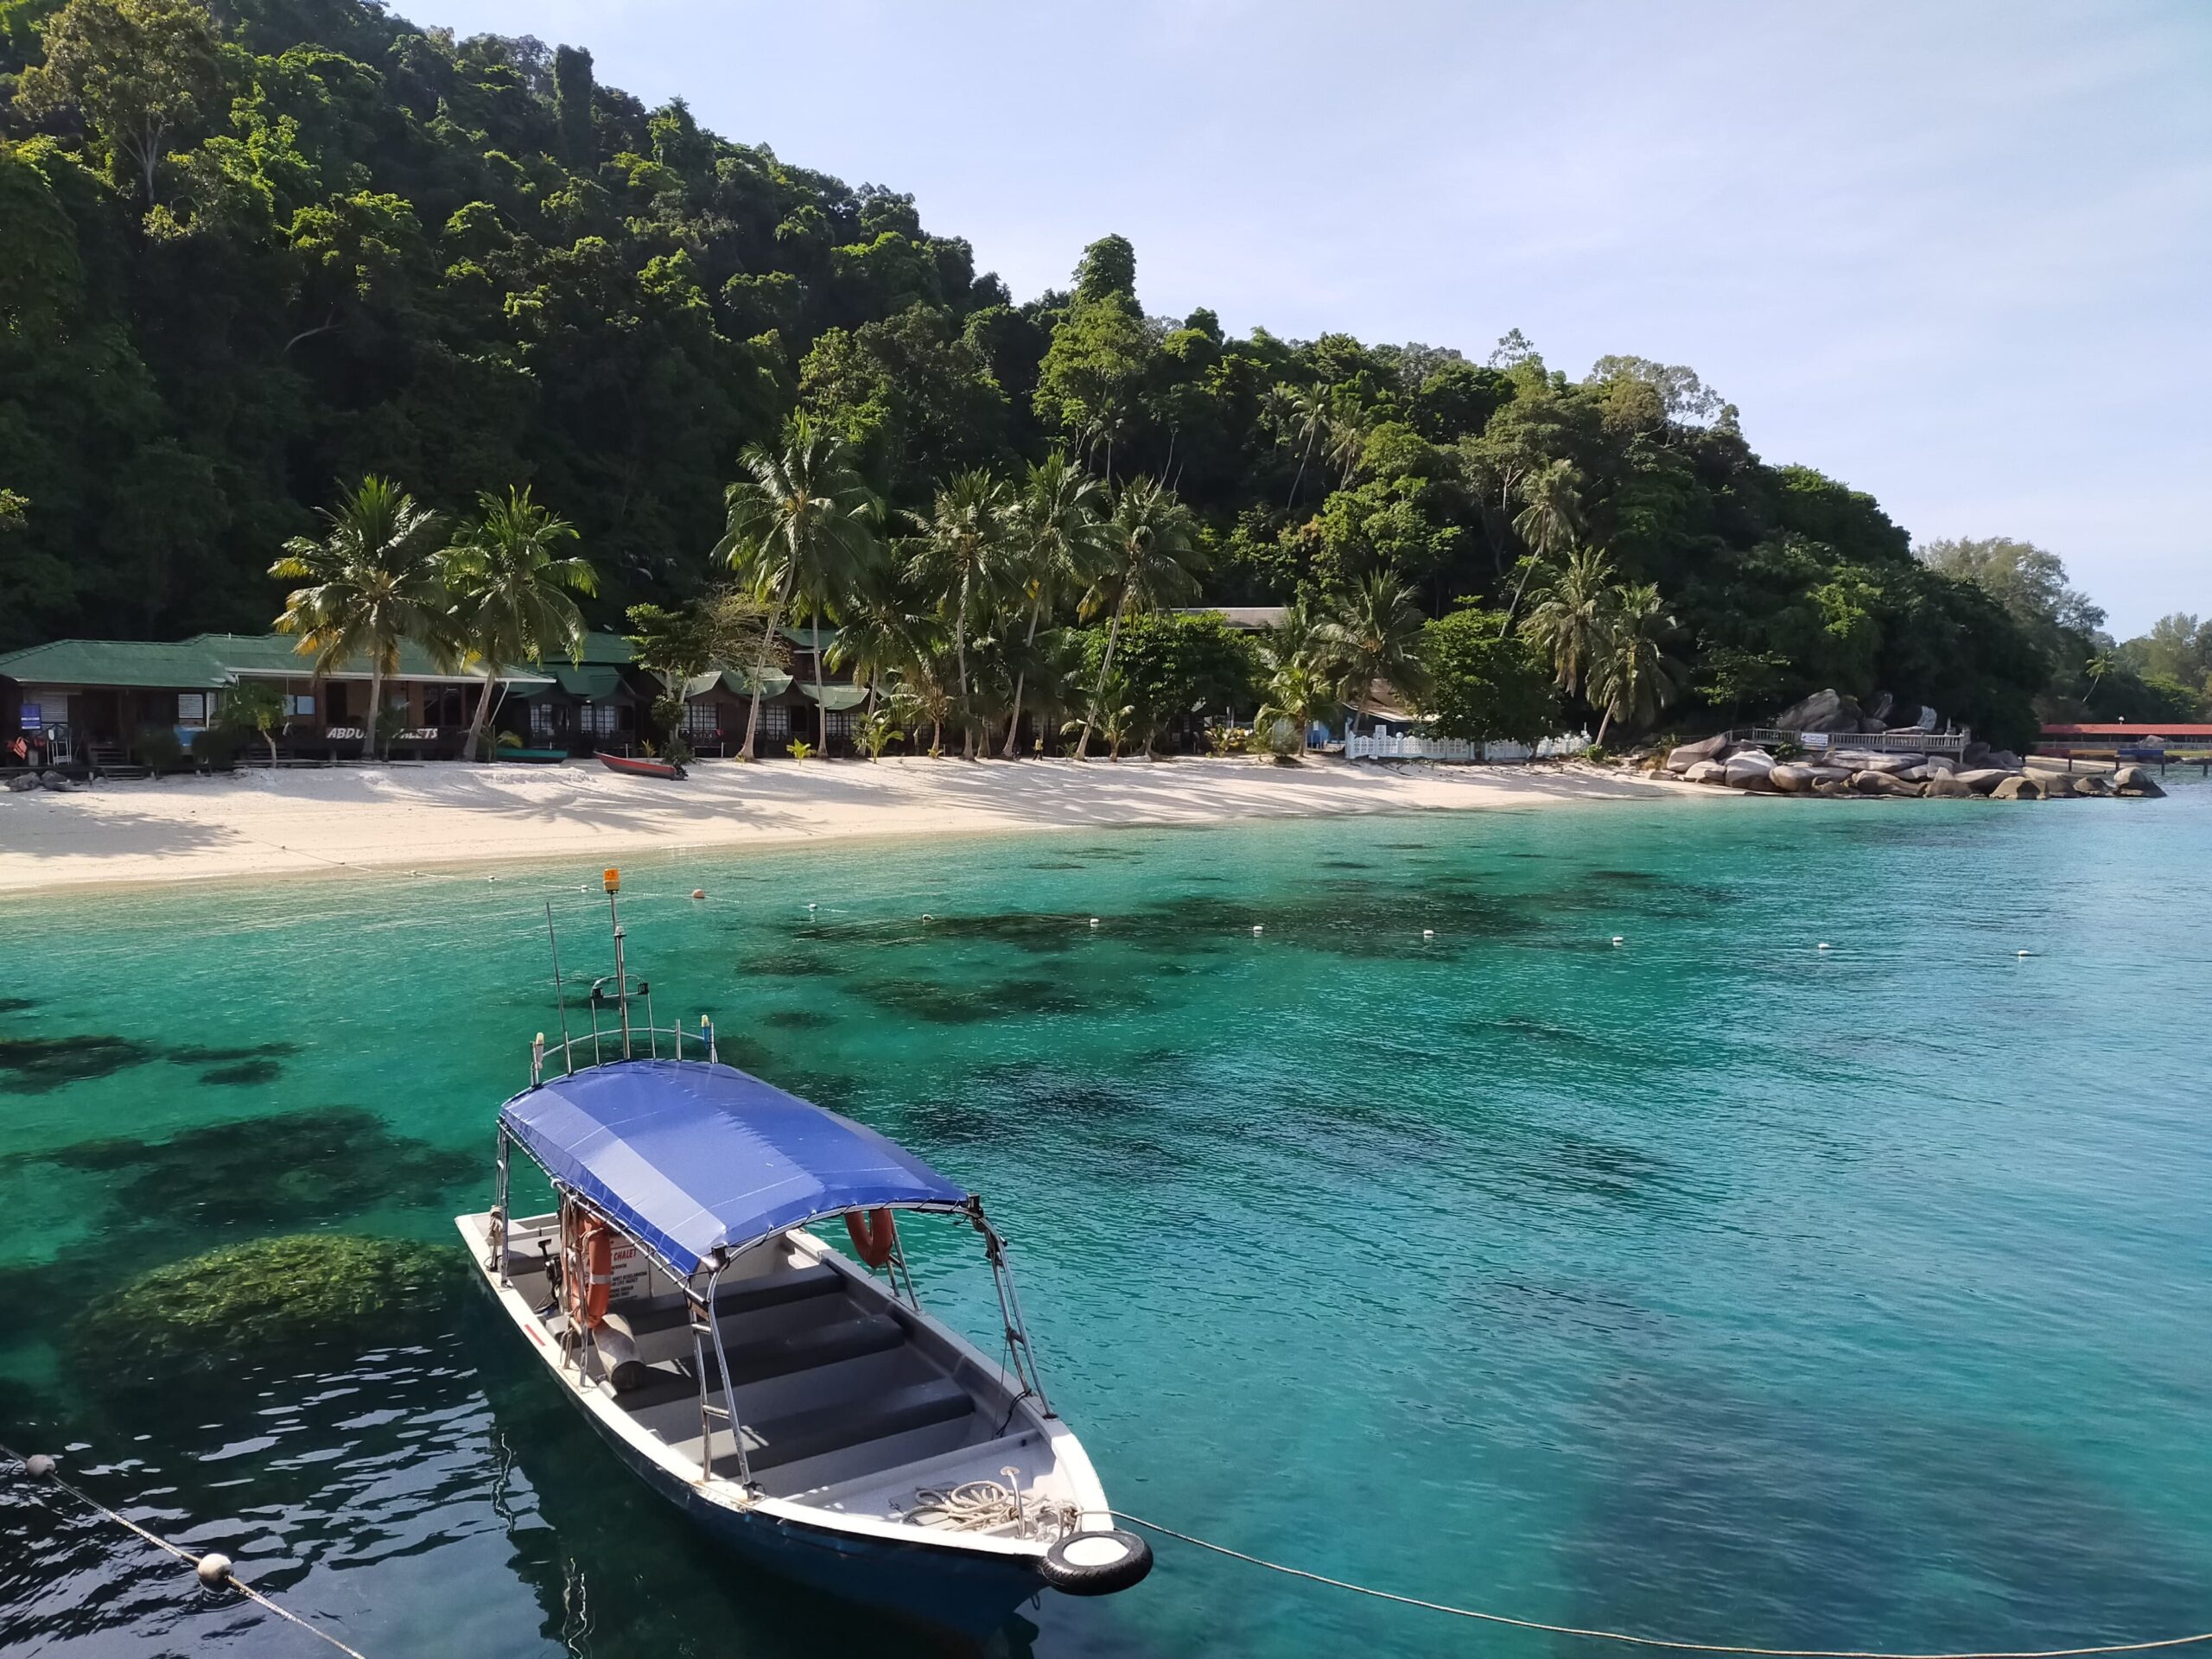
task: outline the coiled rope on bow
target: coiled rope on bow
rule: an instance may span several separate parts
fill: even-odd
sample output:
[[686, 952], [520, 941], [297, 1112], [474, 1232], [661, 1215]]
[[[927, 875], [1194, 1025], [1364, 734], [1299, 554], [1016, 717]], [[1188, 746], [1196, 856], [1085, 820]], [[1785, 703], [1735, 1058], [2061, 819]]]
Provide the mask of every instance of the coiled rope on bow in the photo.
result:
[[1051, 1523], [1062, 1533], [1072, 1530], [1078, 1515], [1073, 1505], [1035, 1503], [1025, 1509], [1020, 1493], [1020, 1470], [1008, 1465], [1000, 1470], [1007, 1482], [977, 1478], [945, 1488], [918, 1488], [915, 1503], [903, 1518], [908, 1524], [957, 1532], [986, 1531], [1013, 1523], [1027, 1530]]
[[29, 1459], [0, 1444], [0, 1454], [29, 1478], [68, 1493], [84, 1505], [131, 1532], [145, 1541], [191, 1566], [204, 1585], [231, 1587], [276, 1617], [302, 1629], [352, 1659], [365, 1659], [365, 1656], [318, 1625], [293, 1612], [237, 1575], [227, 1558], [216, 1554], [197, 1554], [163, 1538], [113, 1509], [60, 1476], [49, 1459]]
[[1863, 1649], [1767, 1647], [1705, 1642], [1567, 1625], [1457, 1606], [1358, 1584], [1249, 1554], [1125, 1512], [1109, 1511], [1118, 1520], [1195, 1547], [1283, 1575], [1387, 1602], [1501, 1626], [1669, 1651], [1751, 1656], [1755, 1659], [2088, 1659], [2093, 1656], [2138, 1653], [2212, 1643], [2212, 1631], [2147, 1640], [2050, 1649], [1909, 1653]]

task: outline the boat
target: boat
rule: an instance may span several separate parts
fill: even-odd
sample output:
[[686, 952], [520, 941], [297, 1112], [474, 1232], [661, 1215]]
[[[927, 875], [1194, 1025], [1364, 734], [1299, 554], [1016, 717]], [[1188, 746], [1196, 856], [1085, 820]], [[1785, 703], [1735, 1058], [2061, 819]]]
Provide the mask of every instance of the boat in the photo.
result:
[[651, 757], [618, 755], [606, 752], [595, 752], [598, 760], [610, 771], [632, 775], [677, 779], [685, 779], [689, 774], [681, 764]]
[[[590, 987], [591, 1032], [571, 1036], [554, 938], [559, 1040], [534, 1039], [529, 1085], [499, 1110], [492, 1208], [455, 1218], [484, 1285], [546, 1371], [623, 1465], [715, 1539], [757, 1564], [846, 1599], [965, 1636], [986, 1636], [1043, 1590], [1099, 1596], [1139, 1583], [1153, 1560], [1144, 1539], [1120, 1529], [1084, 1446], [1047, 1399], [1011, 1274], [1007, 1247], [977, 1195], [878, 1133], [720, 1061], [713, 1025], [655, 1027], [649, 985], [627, 975], [616, 870], [603, 879], [613, 927], [614, 972]], [[899, 1223], [972, 1235], [996, 1290], [998, 1351], [989, 1355], [924, 1309], [901, 1241]], [[552, 1210], [513, 1216], [517, 1151], [550, 1182]], [[814, 1230], [844, 1235], [849, 1255]]]

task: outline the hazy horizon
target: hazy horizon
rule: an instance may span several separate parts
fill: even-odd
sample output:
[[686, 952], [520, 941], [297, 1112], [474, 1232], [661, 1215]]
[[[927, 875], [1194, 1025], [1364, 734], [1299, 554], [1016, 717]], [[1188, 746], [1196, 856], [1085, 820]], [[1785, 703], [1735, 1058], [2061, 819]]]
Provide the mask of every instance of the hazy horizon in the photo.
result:
[[913, 194], [928, 229], [965, 238], [1020, 299], [1065, 283], [1083, 245], [1111, 231], [1133, 240], [1146, 309], [1173, 315], [1211, 306], [1229, 328], [1452, 346], [1478, 362], [1514, 327], [1573, 378], [1612, 352], [1687, 364], [1741, 409], [1745, 435], [1768, 460], [1806, 463], [1874, 495], [1916, 540], [2009, 535], [2055, 550], [2125, 638], [2170, 610], [2212, 611], [2212, 416], [2197, 389], [2211, 376], [2212, 11], [2185, 0], [2131, 0], [2113, 6], [1961, 4], [1936, 16], [1889, 0], [1807, 13], [1715, 0], [1657, 11], [1592, 3], [1325, 6], [1233, 0], [1131, 7], [1116, 16], [994, 0], [931, 12], [841, 0], [797, 11], [691, 0], [399, 0], [412, 21], [585, 46], [600, 79], [655, 105], [681, 95], [705, 126], [809, 168]]

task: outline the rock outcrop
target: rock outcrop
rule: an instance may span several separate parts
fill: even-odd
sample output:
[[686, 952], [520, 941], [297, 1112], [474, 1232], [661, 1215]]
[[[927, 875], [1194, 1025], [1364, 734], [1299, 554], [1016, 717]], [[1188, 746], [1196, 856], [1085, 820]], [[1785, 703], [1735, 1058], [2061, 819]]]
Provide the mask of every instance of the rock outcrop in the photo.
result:
[[1764, 751], [1753, 749], [1743, 751], [1730, 757], [1725, 763], [1723, 781], [1732, 787], [1767, 790], [1771, 788], [1770, 774], [1776, 764], [1772, 756]]
[[1688, 768], [1684, 775], [1688, 782], [1698, 784], [1721, 784], [1726, 781], [1726, 767], [1723, 763], [1709, 760], [1696, 762]]
[[1938, 773], [1928, 779], [1923, 787], [1924, 794], [1930, 798], [1972, 798], [1976, 792], [1956, 776], [1947, 772]]
[[1777, 715], [1772, 723], [1776, 728], [1786, 731], [1826, 733], [1858, 733], [1866, 716], [1855, 700], [1830, 688], [1811, 695]]
[[2001, 768], [1984, 767], [1963, 771], [1956, 774], [1956, 780], [1977, 794], [1986, 795], [1993, 791], [1998, 785], [2013, 774]]
[[1852, 774], [1849, 780], [1850, 787], [1860, 794], [1897, 797], [1916, 797], [1921, 793], [1922, 785], [1907, 782], [1894, 773], [1872, 770], [1861, 770]]
[[1719, 760], [1731, 746], [1728, 735], [1724, 733], [1696, 742], [1678, 746], [1670, 751], [1667, 758], [1667, 769], [1677, 774], [1686, 774], [1698, 761]]
[[2023, 774], [2006, 775], [1990, 792], [1993, 798], [2005, 800], [2019, 799], [2039, 800], [2044, 798], [2044, 786], [2037, 781]]
[[6, 787], [13, 792], [24, 792], [36, 790], [41, 787], [41, 780], [35, 773], [25, 772], [10, 777], [6, 782]]
[[2117, 767], [2112, 780], [2114, 795], [2129, 798], [2161, 798], [2166, 792], [2145, 767], [2132, 764]]

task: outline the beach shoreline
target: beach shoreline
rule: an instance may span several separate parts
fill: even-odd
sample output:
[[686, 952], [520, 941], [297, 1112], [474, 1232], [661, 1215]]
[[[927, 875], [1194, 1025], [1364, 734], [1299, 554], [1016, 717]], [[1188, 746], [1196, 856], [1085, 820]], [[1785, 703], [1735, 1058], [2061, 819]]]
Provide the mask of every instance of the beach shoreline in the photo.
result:
[[683, 783], [618, 776], [588, 762], [549, 766], [429, 764], [105, 781], [84, 791], [0, 794], [0, 893], [375, 872], [588, 855], [612, 861], [659, 851], [781, 848], [828, 842], [1446, 810], [1552, 806], [1715, 793], [1661, 779], [1567, 765], [1460, 767], [1314, 761], [1281, 767], [1241, 758], [1141, 761], [889, 760], [880, 762], [702, 762]]

